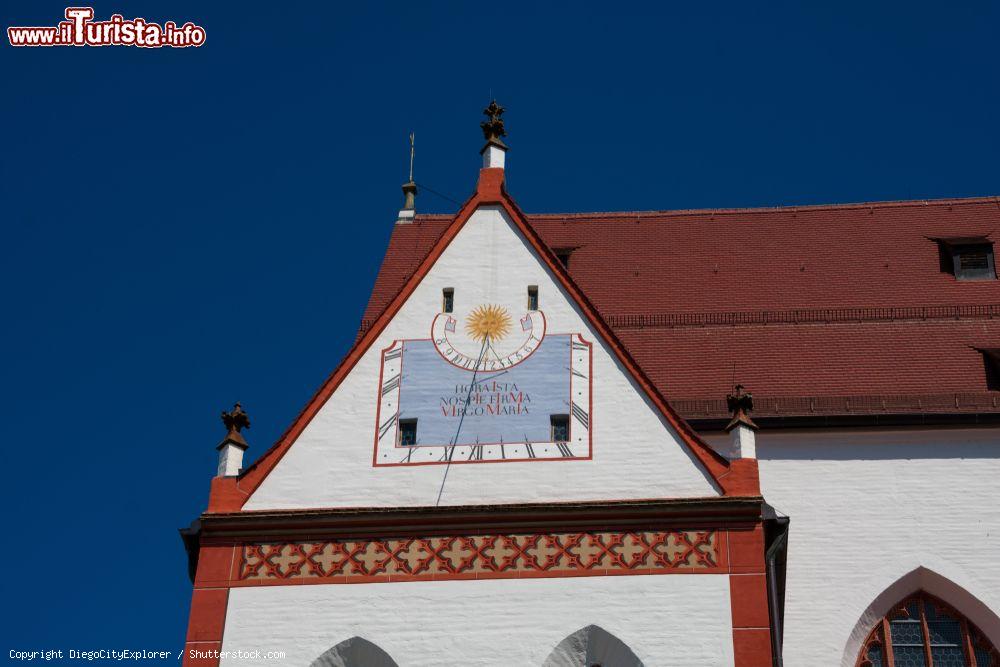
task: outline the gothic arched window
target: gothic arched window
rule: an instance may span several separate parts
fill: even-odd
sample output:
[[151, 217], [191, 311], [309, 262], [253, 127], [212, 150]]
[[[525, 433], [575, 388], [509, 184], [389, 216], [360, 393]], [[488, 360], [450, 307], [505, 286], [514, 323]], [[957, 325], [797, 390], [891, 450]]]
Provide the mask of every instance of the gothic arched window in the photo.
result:
[[878, 622], [865, 642], [857, 662], [857, 667], [1000, 667], [1000, 653], [970, 621], [945, 603], [920, 591], [892, 608], [886, 616]]

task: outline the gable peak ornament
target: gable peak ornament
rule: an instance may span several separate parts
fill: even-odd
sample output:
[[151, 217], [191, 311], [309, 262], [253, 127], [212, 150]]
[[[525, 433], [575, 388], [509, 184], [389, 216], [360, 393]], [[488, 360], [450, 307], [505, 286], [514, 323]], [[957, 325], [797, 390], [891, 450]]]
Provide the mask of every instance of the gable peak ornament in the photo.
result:
[[216, 448], [219, 452], [217, 477], [229, 477], [238, 476], [242, 470], [242, 465], [244, 453], [249, 446], [240, 432], [244, 429], [249, 429], [250, 423], [248, 415], [242, 408], [241, 404], [236, 402], [232, 411], [221, 413], [221, 418], [227, 430], [227, 434]]
[[758, 428], [749, 415], [753, 410], [754, 406], [752, 393], [745, 390], [744, 385], [736, 384], [732, 394], [727, 395], [727, 405], [730, 412], [733, 416], [725, 430], [729, 431], [741, 424], [755, 430]]
[[241, 432], [244, 428], [250, 429], [250, 421], [248, 415], [242, 408], [241, 404], [238, 401], [230, 412], [222, 411], [221, 418], [227, 430], [227, 434], [222, 443], [231, 442], [243, 446], [244, 448], [248, 446]]
[[506, 149], [506, 145], [502, 140], [506, 133], [502, 116], [505, 111], [505, 109], [497, 104], [496, 100], [493, 100], [488, 107], [483, 110], [483, 114], [487, 116], [489, 120], [481, 122], [481, 127], [488, 146], [493, 145]]

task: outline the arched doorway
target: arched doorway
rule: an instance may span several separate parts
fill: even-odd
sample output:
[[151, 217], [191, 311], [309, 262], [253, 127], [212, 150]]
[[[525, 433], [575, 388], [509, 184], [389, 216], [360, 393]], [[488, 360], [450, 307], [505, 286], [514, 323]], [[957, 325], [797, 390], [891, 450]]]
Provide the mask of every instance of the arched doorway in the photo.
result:
[[857, 667], [1000, 667], [1000, 654], [978, 628], [948, 604], [922, 590], [898, 602], [882, 619], [877, 622], [864, 643], [856, 663]]

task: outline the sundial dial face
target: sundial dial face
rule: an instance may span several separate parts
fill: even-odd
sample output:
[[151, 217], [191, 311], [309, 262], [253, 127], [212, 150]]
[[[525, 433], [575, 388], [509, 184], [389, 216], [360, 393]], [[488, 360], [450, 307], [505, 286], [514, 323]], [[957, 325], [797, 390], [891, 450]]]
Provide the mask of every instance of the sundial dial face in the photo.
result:
[[429, 338], [397, 340], [382, 351], [373, 465], [377, 466], [588, 459], [591, 455], [592, 379], [592, 344], [578, 333], [550, 333], [543, 310], [532, 310], [515, 314], [506, 305], [482, 303], [463, 313], [438, 313], [430, 317]]

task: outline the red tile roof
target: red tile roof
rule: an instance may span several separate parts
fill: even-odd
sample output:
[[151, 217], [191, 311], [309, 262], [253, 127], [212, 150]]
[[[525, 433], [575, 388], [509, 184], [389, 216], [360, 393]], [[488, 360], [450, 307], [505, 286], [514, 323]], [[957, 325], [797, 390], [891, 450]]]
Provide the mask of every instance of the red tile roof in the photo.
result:
[[[759, 408], [783, 415], [945, 411], [964, 412], [1000, 412], [1000, 392], [987, 392], [984, 360], [977, 347], [1000, 348], [1000, 281], [959, 281], [940, 270], [936, 238], [997, 236], [1000, 231], [1000, 199], [966, 199], [755, 209], [531, 215], [527, 219], [551, 249], [573, 248], [568, 271], [661, 391], [688, 417], [723, 416], [725, 395], [734, 378], [754, 392]], [[396, 224], [361, 327], [378, 317], [443, 231], [453, 216], [420, 214], [412, 224]]]

